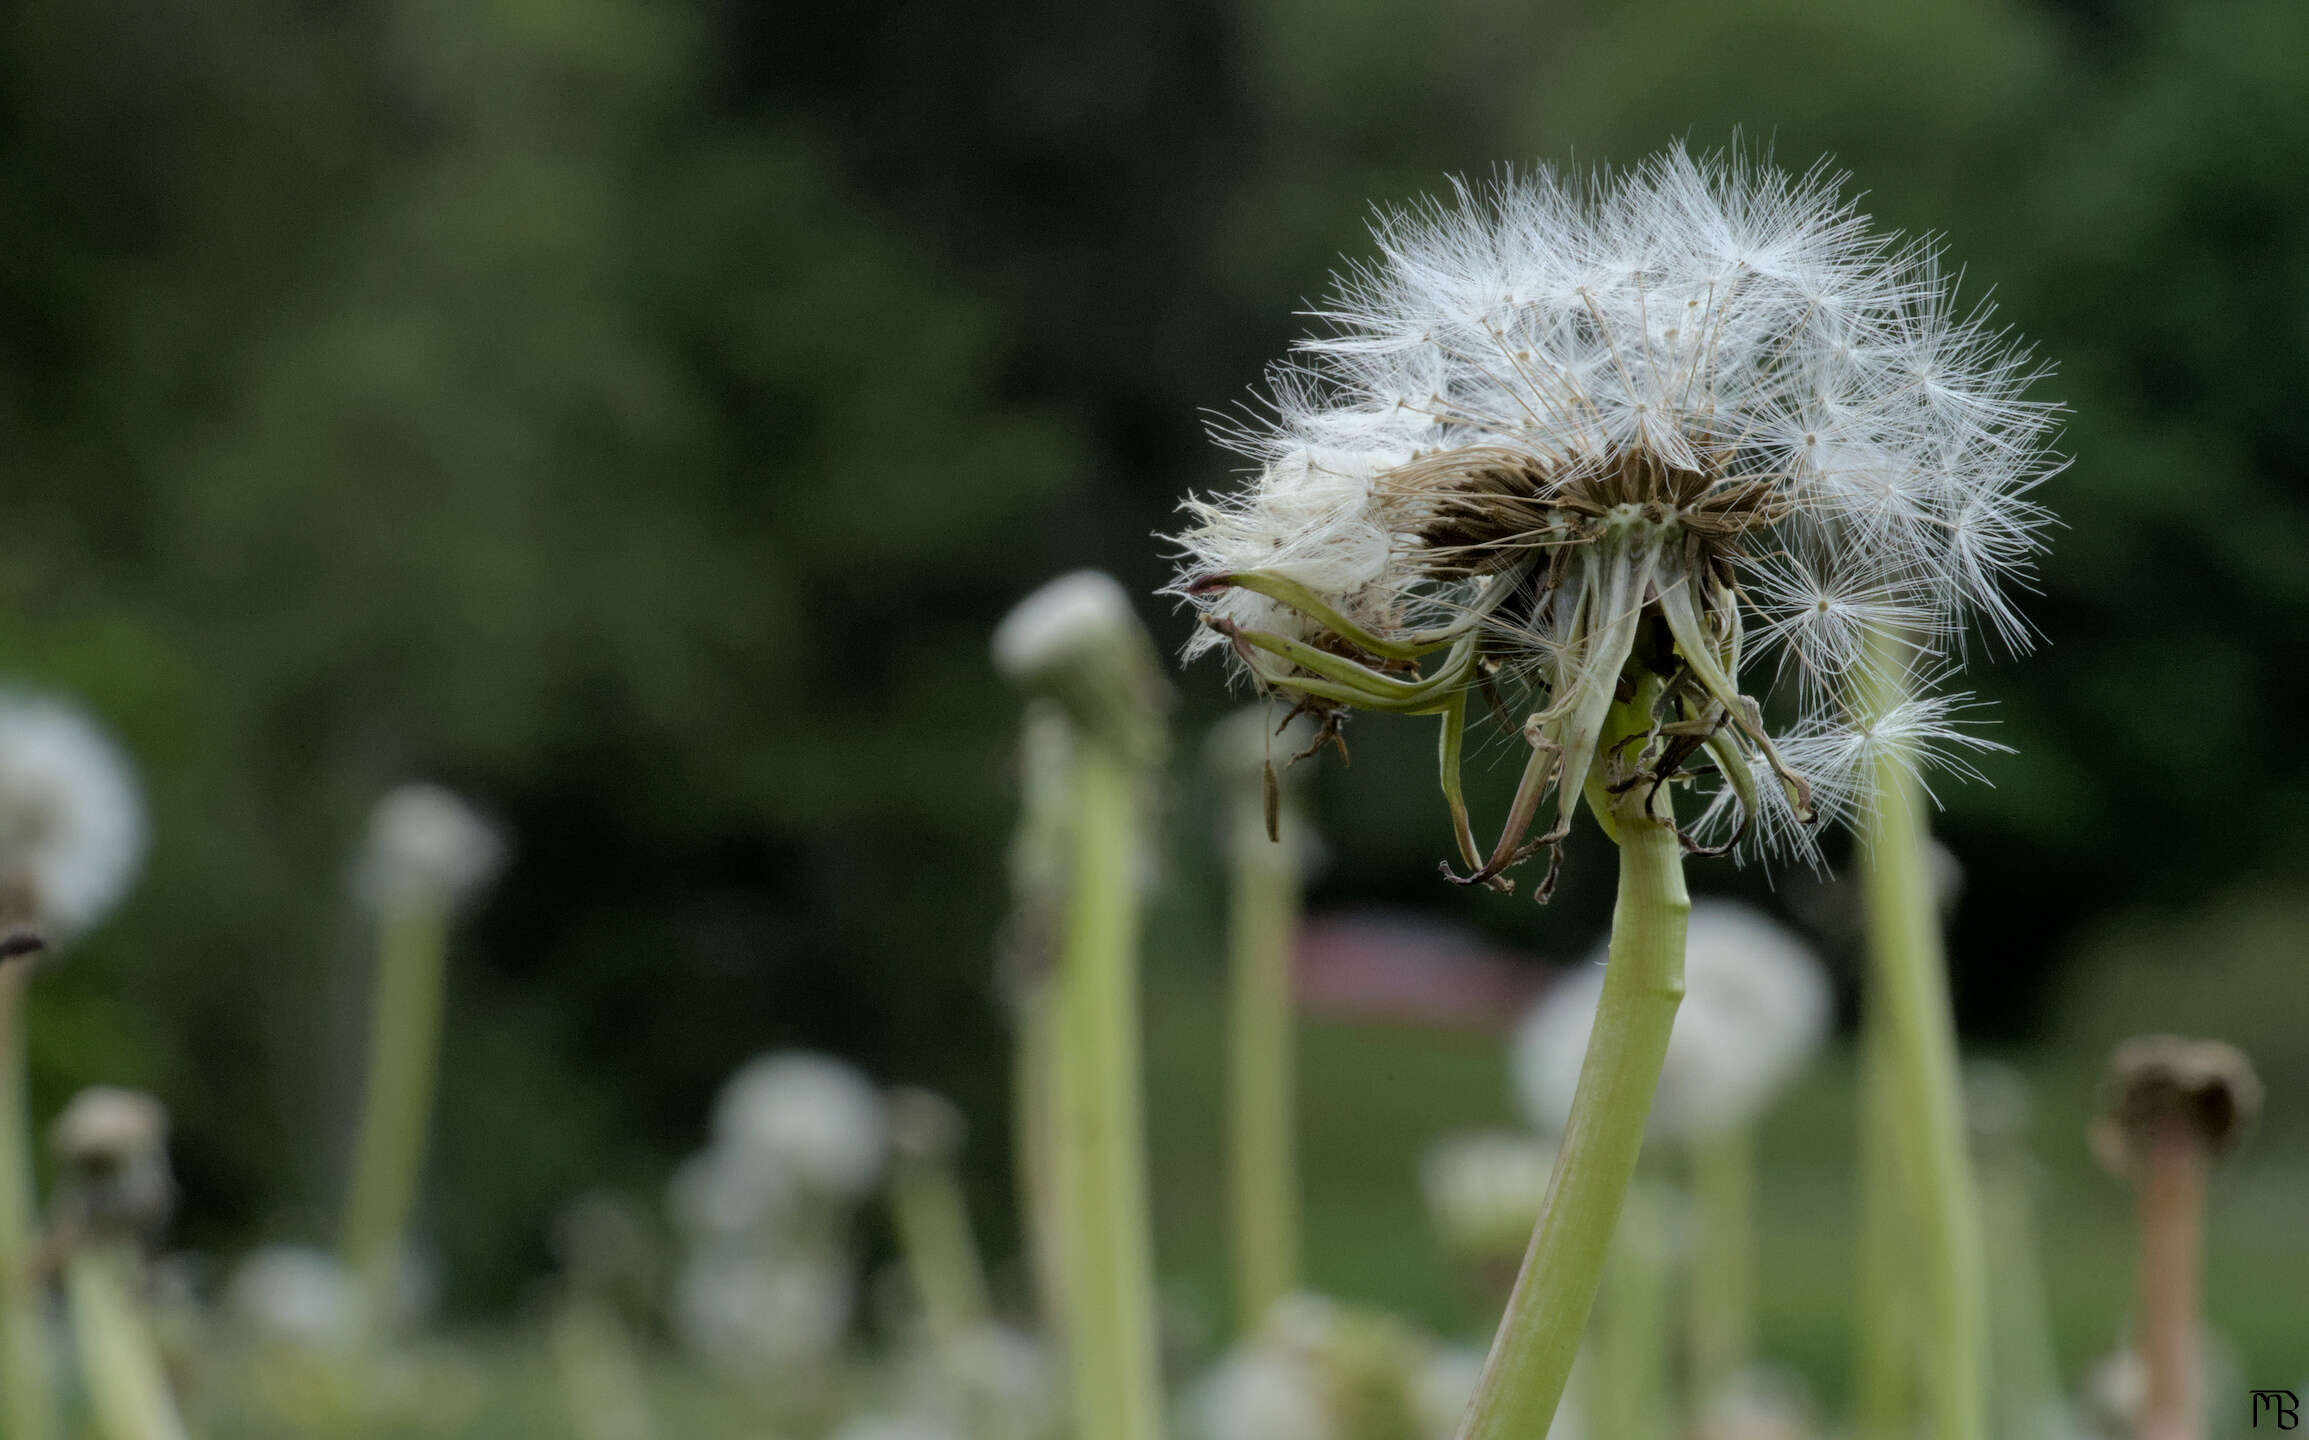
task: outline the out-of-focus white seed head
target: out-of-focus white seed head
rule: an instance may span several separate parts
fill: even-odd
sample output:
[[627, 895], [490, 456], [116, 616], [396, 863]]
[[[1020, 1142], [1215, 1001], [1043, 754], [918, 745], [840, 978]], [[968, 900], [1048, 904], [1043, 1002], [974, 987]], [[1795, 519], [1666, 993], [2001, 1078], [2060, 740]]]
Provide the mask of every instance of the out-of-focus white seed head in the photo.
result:
[[890, 1416], [863, 1416], [850, 1419], [832, 1433], [831, 1440], [965, 1440], [964, 1432], [948, 1422], [924, 1417]]
[[[1691, 907], [1685, 961], [1685, 996], [1678, 1010], [1651, 1116], [1654, 1133], [1693, 1139], [1750, 1122], [1816, 1054], [1832, 1017], [1832, 991], [1822, 964], [1799, 938], [1758, 912], [1732, 901], [1701, 900]], [[1516, 1032], [1513, 1056], [1517, 1093], [1528, 1120], [1545, 1131], [1558, 1134], [1566, 1121], [1604, 982], [1604, 965], [1601, 957], [1547, 990]]]
[[797, 1253], [755, 1263], [727, 1254], [703, 1251], [688, 1256], [677, 1275], [673, 1305], [674, 1328], [698, 1355], [736, 1375], [759, 1375], [765, 1366], [774, 1371], [807, 1371], [830, 1362], [847, 1334], [856, 1305], [856, 1282], [845, 1259], [833, 1254]]
[[882, 1096], [856, 1067], [833, 1057], [804, 1052], [781, 1052], [751, 1060], [726, 1082], [714, 1112], [715, 1144], [757, 1159], [768, 1171], [783, 1171], [805, 1190], [834, 1200], [857, 1201], [871, 1192], [883, 1173], [889, 1146], [888, 1117]]
[[[1482, 1351], [1467, 1345], [1449, 1344], [1435, 1346], [1415, 1377], [1415, 1411], [1421, 1440], [1454, 1440], [1480, 1382], [1486, 1356]], [[1549, 1430], [1549, 1440], [1575, 1440], [1577, 1423], [1573, 1415], [1577, 1398], [1566, 1395]]]
[[98, 923], [124, 897], [143, 859], [147, 841], [146, 814], [132, 766], [118, 746], [78, 708], [49, 697], [0, 694], [0, 935], [19, 933], [52, 945], [64, 943]]
[[1476, 1263], [1511, 1261], [1523, 1252], [1538, 1217], [1555, 1162], [1555, 1147], [1529, 1134], [1507, 1131], [1484, 1131], [1448, 1136], [1432, 1144], [1421, 1161], [1421, 1179], [1429, 1215], [1445, 1251], [1460, 1260]]
[[798, 1184], [791, 1172], [771, 1156], [716, 1144], [688, 1158], [675, 1172], [667, 1188], [667, 1209], [676, 1227], [695, 1241], [723, 1240], [775, 1229], [799, 1202]]
[[1310, 1357], [1280, 1348], [1260, 1347], [1233, 1350], [1197, 1383], [1188, 1401], [1189, 1420], [1202, 1440], [1345, 1440], [1329, 1411], [1322, 1372]]
[[250, 1252], [234, 1268], [223, 1293], [227, 1314], [236, 1326], [257, 1341], [317, 1351], [349, 1346], [358, 1336], [363, 1320], [360, 1294], [349, 1273], [332, 1256], [307, 1246], [271, 1245]]
[[174, 1207], [176, 1190], [167, 1155], [168, 1113], [158, 1100], [143, 1092], [111, 1086], [93, 1086], [78, 1092], [50, 1126], [49, 1145], [60, 1167], [55, 1221], [73, 1231], [96, 1237], [148, 1237], [161, 1230]]
[[1084, 570], [1058, 577], [1022, 600], [997, 627], [991, 647], [996, 668], [1010, 683], [1028, 695], [1056, 700], [1081, 734], [1147, 764], [1163, 749], [1161, 715], [1169, 699], [1154, 646], [1121, 586], [1104, 572]]
[[402, 784], [385, 795], [372, 812], [359, 872], [359, 887], [365, 899], [382, 910], [413, 904], [447, 909], [470, 898], [496, 878], [507, 858], [503, 834], [452, 791], [431, 783]]

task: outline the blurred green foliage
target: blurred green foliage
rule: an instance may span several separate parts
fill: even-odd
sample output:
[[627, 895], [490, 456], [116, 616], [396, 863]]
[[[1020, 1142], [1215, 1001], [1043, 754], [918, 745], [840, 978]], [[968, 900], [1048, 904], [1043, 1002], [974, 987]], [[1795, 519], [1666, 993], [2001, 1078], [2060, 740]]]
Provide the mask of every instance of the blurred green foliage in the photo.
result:
[[[2255, 741], [2290, 709], [2287, 661], [2309, 619], [2302, 393], [2309, 392], [2308, 10], [2288, 0], [2146, 3], [1412, 5], [1408, 0], [792, 7], [638, 0], [26, 2], [0, 17], [0, 662], [9, 676], [82, 694], [141, 757], [158, 824], [150, 879], [125, 916], [41, 982], [34, 1061], [46, 1102], [96, 1077], [153, 1085], [177, 1108], [193, 1238], [226, 1245], [266, 1226], [326, 1234], [355, 1055], [366, 948], [342, 881], [364, 806], [391, 781], [438, 777], [498, 809], [518, 835], [519, 862], [459, 956], [432, 1225], [464, 1297], [502, 1296], [542, 1261], [542, 1216], [593, 1180], [648, 1186], [697, 1133], [712, 1084], [753, 1050], [804, 1041], [1002, 1114], [1001, 1025], [990, 987], [1013, 709], [983, 664], [984, 634], [1010, 598], [1057, 568], [1095, 563], [1151, 590], [1176, 496], [1225, 476], [1197, 413], [1244, 397], [1376, 203], [1528, 160], [1629, 161], [1672, 138], [1767, 145], [1788, 165], [1831, 153], [1888, 223], [1934, 230], [2060, 370], [2076, 466], [2046, 493], [2063, 518], [2033, 612], [2049, 644], [1973, 672], [2018, 754], [1944, 799], [1971, 881], [1955, 938], [1961, 1001], [1977, 1032], [2004, 1040], [2056, 1031], [2061, 957], [2118, 904], [2181, 914], [2309, 851], [2309, 777]], [[1430, 877], [1446, 841], [1415, 727], [1366, 725], [1352, 770], [1325, 769], [1331, 894], [1446, 906], [1559, 957], [1585, 947], [1606, 897], [1589, 856], [1552, 912], [1443, 894]], [[2137, 987], [2199, 959], [2185, 923], [2125, 961]], [[1223, 704], [1215, 670], [1183, 679], [1188, 724]], [[1173, 917], [1208, 909], [1192, 859], [1173, 871]], [[999, 1143], [977, 1147], [989, 1205], [1001, 1197]], [[1767, 878], [1721, 868], [1700, 883], [1761, 893]]]

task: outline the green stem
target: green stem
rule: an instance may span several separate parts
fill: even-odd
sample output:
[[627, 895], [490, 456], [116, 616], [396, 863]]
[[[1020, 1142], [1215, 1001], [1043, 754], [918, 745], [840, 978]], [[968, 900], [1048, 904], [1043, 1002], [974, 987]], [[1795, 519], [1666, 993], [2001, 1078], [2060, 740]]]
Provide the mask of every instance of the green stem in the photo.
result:
[[2062, 1396], [2046, 1304], [2034, 1213], [2033, 1183], [2025, 1147], [2016, 1145], [1981, 1164], [1981, 1187], [1985, 1250], [1990, 1261], [1993, 1352], [1991, 1373], [1996, 1433], [2012, 1437], [2052, 1433], [2062, 1407]]
[[1063, 953], [1054, 978], [1054, 1073], [1059, 1114], [1058, 1190], [1065, 1227], [1066, 1340], [1072, 1370], [1076, 1433], [1106, 1440], [1159, 1440], [1162, 1430], [1140, 1063], [1138, 976], [1139, 774], [1093, 736], [1082, 735], [1073, 779], [1076, 820]]
[[[1643, 811], [1640, 785], [1612, 803], [1620, 856], [1620, 879], [1603, 990], [1548, 1195], [1461, 1435], [1462, 1440], [1535, 1440], [1547, 1435], [1598, 1289], [1616, 1221], [1634, 1170], [1683, 986], [1683, 953], [1689, 907], [1677, 834]], [[1616, 716], [1599, 754], [1608, 754], [1640, 728]]]
[[362, 1292], [367, 1333], [373, 1339], [390, 1327], [406, 1235], [421, 1180], [439, 1045], [445, 973], [447, 916], [439, 907], [411, 904], [388, 909], [382, 920], [363, 1108], [342, 1236], [343, 1255]]
[[892, 1205], [908, 1275], [923, 1306], [923, 1317], [933, 1344], [949, 1351], [989, 1321], [991, 1310], [982, 1263], [972, 1234], [963, 1189], [952, 1167], [941, 1160], [905, 1156], [896, 1163], [892, 1177]]
[[47, 1361], [37, 1266], [37, 1205], [32, 1163], [24, 1013], [31, 971], [29, 960], [0, 961], [0, 1419], [10, 1440], [49, 1440], [58, 1433], [53, 1388]]
[[1753, 1128], [1743, 1123], [1695, 1140], [1691, 1156], [1698, 1231], [1690, 1283], [1692, 1379], [1689, 1398], [1695, 1414], [1703, 1414], [1748, 1365], [1752, 1351], [1754, 1319], [1754, 1231], [1755, 1146]]
[[1066, 1230], [1058, 1189], [1060, 1111], [1056, 1068], [1055, 983], [1046, 976], [1025, 980], [1017, 1003], [1013, 1085], [1016, 1177], [1027, 1258], [1034, 1287], [1038, 1318], [1047, 1332], [1058, 1333], [1064, 1315]]
[[[1889, 1097], [1885, 1114], [1897, 1134], [1898, 1166], [1915, 1229], [1911, 1245], [1919, 1291], [1913, 1308], [1935, 1440], [1982, 1440], [1986, 1430], [1986, 1292], [1977, 1200], [1966, 1142], [1954, 1021], [1926, 843], [1927, 827], [1920, 782], [1902, 756], [1888, 755], [1877, 766], [1874, 801], [1861, 826], [1861, 866], [1866, 909], [1871, 1004], [1881, 1018]], [[1886, 695], [1876, 709], [1890, 709]]]
[[567, 1404], [571, 1432], [581, 1440], [649, 1440], [656, 1434], [642, 1362], [625, 1323], [611, 1304], [582, 1295], [570, 1295], [561, 1302], [551, 1322], [548, 1339]]
[[1860, 1103], [1857, 1143], [1861, 1200], [1858, 1241], [1858, 1312], [1854, 1378], [1855, 1414], [1859, 1440], [1910, 1440], [1914, 1433], [1914, 1340], [1911, 1319], [1913, 1297], [1908, 1237], [1914, 1226], [1901, 1180], [1897, 1144], [1900, 1121], [1882, 1019], [1873, 1006], [1862, 1017], [1860, 1053]]
[[1596, 1402], [1586, 1414], [1599, 1440], [1664, 1440], [1670, 1430], [1664, 1407], [1669, 1390], [1668, 1331], [1668, 1245], [1662, 1197], [1652, 1191], [1649, 1182], [1636, 1182], [1627, 1195], [1612, 1246], [1595, 1320]]
[[1232, 985], [1230, 1016], [1230, 1156], [1238, 1326], [1246, 1334], [1256, 1329], [1274, 1303], [1296, 1287], [1299, 1246], [1293, 1111], [1293, 950], [1298, 920], [1298, 884], [1289, 836], [1279, 843], [1268, 841], [1257, 803], [1235, 825], [1232, 905], [1229, 920]]
[[164, 1366], [137, 1295], [140, 1263], [130, 1246], [122, 1241], [88, 1245], [76, 1250], [67, 1263], [66, 1280], [74, 1335], [88, 1397], [101, 1435], [107, 1440], [183, 1440], [186, 1432], [171, 1395]]

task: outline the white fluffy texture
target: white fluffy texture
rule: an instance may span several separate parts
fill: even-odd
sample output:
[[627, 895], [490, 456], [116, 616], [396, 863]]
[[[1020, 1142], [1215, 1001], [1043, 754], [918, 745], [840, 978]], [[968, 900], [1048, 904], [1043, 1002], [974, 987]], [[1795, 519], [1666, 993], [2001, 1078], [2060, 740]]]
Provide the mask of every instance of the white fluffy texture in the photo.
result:
[[[1692, 906], [1685, 960], [1686, 994], [1678, 1010], [1650, 1120], [1653, 1132], [1683, 1138], [1703, 1136], [1753, 1120], [1818, 1051], [1831, 1019], [1831, 991], [1822, 964], [1799, 938], [1753, 909], [1731, 902], [1702, 900]], [[1601, 956], [1547, 991], [1519, 1027], [1513, 1043], [1513, 1069], [1518, 1097], [1529, 1123], [1549, 1133], [1559, 1133], [1567, 1120], [1605, 977]]]
[[143, 859], [147, 838], [145, 809], [132, 767], [123, 752], [80, 710], [54, 699], [16, 695], [0, 697], [0, 883], [29, 914], [0, 918], [28, 922], [53, 944], [67, 941], [99, 922], [125, 895]]
[[837, 1352], [848, 1331], [856, 1301], [855, 1284], [847, 1261], [836, 1255], [794, 1254], [766, 1263], [734, 1263], [733, 1257], [703, 1250], [686, 1258], [676, 1278], [672, 1309], [675, 1328], [694, 1351], [734, 1374], [759, 1374], [762, 1367], [791, 1371], [821, 1367]]
[[361, 1326], [361, 1297], [349, 1274], [332, 1256], [305, 1246], [277, 1245], [252, 1250], [234, 1269], [224, 1291], [225, 1307], [235, 1323], [257, 1340], [323, 1351], [352, 1343]]
[[849, 1420], [832, 1434], [831, 1440], [964, 1440], [964, 1431], [944, 1422], [914, 1417], [867, 1416]]
[[752, 1150], [715, 1145], [693, 1155], [678, 1168], [668, 1185], [667, 1209], [677, 1228], [694, 1241], [709, 1243], [733, 1240], [777, 1228], [798, 1204], [797, 1183], [791, 1171], [773, 1158]]
[[1521, 1253], [1540, 1212], [1555, 1160], [1555, 1147], [1528, 1134], [1506, 1131], [1485, 1131], [1448, 1136], [1430, 1146], [1421, 1163], [1422, 1186], [1431, 1220], [1447, 1251], [1475, 1260], [1510, 1259]]
[[[1423, 497], [1396, 470], [1408, 459], [1473, 449], [1521, 456], [1554, 492], [1611, 469], [1631, 450], [1713, 476], [1718, 485], [1768, 484], [1785, 517], [1747, 542], [1741, 585], [1753, 658], [1774, 653], [1800, 704], [1801, 771], [1817, 790], [1846, 805], [1867, 792], [1860, 767], [1887, 749], [1938, 754], [1957, 736], [1948, 705], [1870, 721], [1851, 678], [1877, 637], [1897, 632], [1946, 657], [1975, 617], [2015, 648], [2029, 635], [2006, 590], [2027, 583], [2049, 514], [2029, 496], [2057, 466], [2046, 450], [2058, 409], [2023, 395], [2041, 368], [1990, 320], [1988, 306], [1961, 307], [1936, 245], [1879, 233], [1821, 169], [1797, 178], [1739, 154], [1696, 159], [1678, 148], [1629, 171], [1579, 180], [1542, 168], [1379, 216], [1379, 259], [1344, 273], [1318, 317], [1329, 324], [1271, 377], [1270, 411], [1221, 436], [1263, 467], [1238, 493], [1190, 501], [1177, 592], [1211, 616], [1307, 639], [1314, 627], [1300, 615], [1238, 588], [1195, 593], [1198, 579], [1256, 567], [1298, 580], [1364, 627], [1387, 635], [1475, 605], [1484, 582], [1456, 577], [1422, 551]], [[1583, 587], [1565, 584], [1502, 637], [1544, 674]], [[1757, 839], [1761, 848], [1809, 851], [1809, 830], [1778, 824]], [[1199, 627], [1189, 654], [1221, 646], [1222, 636]]]
[[496, 878], [506, 859], [503, 835], [456, 794], [436, 784], [404, 784], [385, 794], [372, 813], [360, 873], [360, 891], [373, 904], [387, 908], [404, 904], [453, 905], [467, 899]]
[[1050, 581], [1018, 603], [997, 628], [991, 646], [997, 670], [1015, 683], [1026, 685], [1075, 660], [1080, 655], [1115, 643], [1118, 636], [1128, 638], [1139, 625], [1128, 596], [1112, 577], [1101, 571], [1079, 570]]
[[888, 1149], [888, 1125], [884, 1100], [870, 1081], [854, 1067], [834, 1057], [802, 1052], [786, 1052], [760, 1057], [743, 1066], [724, 1086], [714, 1116], [715, 1143], [747, 1157], [766, 1171], [787, 1173], [802, 1188], [831, 1199], [855, 1201], [870, 1192], [882, 1176]]
[[1189, 1421], [1200, 1440], [1342, 1440], [1340, 1429], [1328, 1411], [1320, 1368], [1310, 1357], [1268, 1345], [1232, 1351], [1198, 1382], [1188, 1400]]

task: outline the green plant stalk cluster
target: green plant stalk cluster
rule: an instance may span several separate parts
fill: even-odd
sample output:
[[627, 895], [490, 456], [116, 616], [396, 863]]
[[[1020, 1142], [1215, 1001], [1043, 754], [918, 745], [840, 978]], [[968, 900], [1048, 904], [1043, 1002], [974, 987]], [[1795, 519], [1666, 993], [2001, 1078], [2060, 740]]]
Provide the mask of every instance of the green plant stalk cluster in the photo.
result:
[[361, 1290], [366, 1331], [373, 1340], [389, 1328], [397, 1292], [404, 1239], [420, 1187], [436, 1075], [445, 979], [448, 916], [439, 906], [413, 904], [390, 907], [382, 917], [362, 1112], [342, 1234], [342, 1256]]
[[1163, 1432], [1143, 1111], [1138, 982], [1141, 777], [1136, 766], [1087, 734], [1077, 749], [1072, 783], [1076, 819], [1062, 953], [1054, 976], [1052, 1073], [1058, 1111], [1057, 1191], [1064, 1229], [1062, 1270], [1076, 1434], [1110, 1440], [1160, 1440]]

